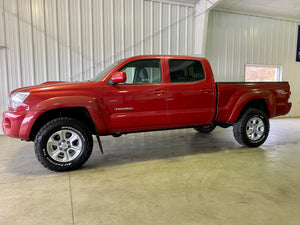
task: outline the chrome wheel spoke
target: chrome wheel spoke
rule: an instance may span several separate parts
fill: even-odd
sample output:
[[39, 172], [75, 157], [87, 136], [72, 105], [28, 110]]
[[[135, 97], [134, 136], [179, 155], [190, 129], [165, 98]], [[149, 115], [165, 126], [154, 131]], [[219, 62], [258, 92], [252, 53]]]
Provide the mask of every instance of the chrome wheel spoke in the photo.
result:
[[259, 128], [262, 127], [264, 127], [264, 124], [262, 120], [260, 120], [256, 126]]
[[63, 140], [63, 135], [62, 131], [59, 131], [57, 132], [53, 135], [52, 136], [53, 140], [55, 137], [57, 139], [59, 136], [59, 141]]
[[66, 132], [67, 131], [63, 130], [59, 132], [61, 132], [61, 134], [62, 140], [66, 140]]
[[252, 141], [256, 141], [260, 139], [264, 134], [265, 130], [265, 125], [262, 119], [258, 117], [253, 117], [251, 118], [250, 118], [246, 125], [246, 132], [248, 139]]
[[72, 143], [79, 140], [79, 136], [77, 135], [73, 135], [67, 140], [71, 142], [69, 143]]
[[60, 132], [57, 132], [53, 134], [49, 139], [47, 143], [48, 146], [54, 146], [58, 147], [59, 143], [61, 139], [61, 135]]
[[47, 144], [47, 148], [49, 148], [53, 151], [56, 151], [54, 150], [58, 149], [58, 142], [54, 141], [49, 141]]
[[69, 162], [75, 159], [80, 154], [83, 149], [83, 142], [80, 135], [74, 131], [65, 129], [56, 132], [50, 137], [47, 143], [47, 151], [50, 157], [56, 161], [61, 162]]
[[70, 161], [70, 157], [71, 158], [68, 153], [68, 151], [66, 151], [64, 152], [64, 156], [63, 160], [66, 162]]
[[262, 137], [260, 136], [262, 136], [264, 132], [259, 130], [256, 131], [258, 132], [256, 132], [258, 136]]
[[62, 152], [59, 150], [55, 150], [54, 152], [53, 150], [51, 157], [53, 158], [57, 158], [57, 156]]
[[73, 159], [77, 157], [80, 153], [80, 150], [76, 150], [72, 148], [69, 148], [71, 149], [67, 149], [69, 150], [65, 152], [67, 153], [69, 158]]
[[71, 147], [72, 148], [77, 151], [78, 149], [79, 151], [82, 147], [82, 143], [81, 140], [75, 140], [70, 143]]
[[254, 138], [254, 133], [252, 132], [251, 131], [248, 135], [249, 138], [252, 139]]
[[62, 151], [60, 150], [56, 150], [52, 152], [52, 155], [51, 153], [49, 154], [51, 157], [53, 159], [57, 161], [64, 161], [65, 155], [66, 154]]

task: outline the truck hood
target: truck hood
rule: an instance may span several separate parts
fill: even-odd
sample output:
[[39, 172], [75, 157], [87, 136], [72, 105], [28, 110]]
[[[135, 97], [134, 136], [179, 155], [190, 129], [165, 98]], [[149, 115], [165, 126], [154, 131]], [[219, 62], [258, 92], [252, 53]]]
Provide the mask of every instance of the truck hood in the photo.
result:
[[30, 86], [26, 87], [23, 87], [15, 90], [11, 93], [19, 91], [26, 92], [31, 92], [49, 90], [54, 89], [67, 88], [73, 86], [77, 86], [77, 87], [82, 85], [83, 84], [88, 82], [76, 82], [58, 81], [47, 81], [49, 82], [45, 82], [39, 85]]

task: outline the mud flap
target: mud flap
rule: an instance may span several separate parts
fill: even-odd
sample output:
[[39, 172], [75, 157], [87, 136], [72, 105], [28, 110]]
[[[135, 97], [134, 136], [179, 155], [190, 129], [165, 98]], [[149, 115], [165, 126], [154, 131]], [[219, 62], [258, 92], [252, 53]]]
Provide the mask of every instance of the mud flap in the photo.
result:
[[101, 137], [97, 134], [96, 136], [99, 146], [101, 153], [104, 154], [102, 144], [100, 138]]
[[96, 125], [94, 122], [94, 128], [96, 132], [96, 136], [99, 146], [101, 153], [104, 154], [103, 148], [102, 145], [100, 138], [100, 136]]

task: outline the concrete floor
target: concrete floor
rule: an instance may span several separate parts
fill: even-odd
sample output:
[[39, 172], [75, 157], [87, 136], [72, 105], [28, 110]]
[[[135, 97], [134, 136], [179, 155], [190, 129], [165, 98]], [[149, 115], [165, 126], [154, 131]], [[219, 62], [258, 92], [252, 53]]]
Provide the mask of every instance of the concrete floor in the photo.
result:
[[174, 225], [178, 224], [185, 225], [236, 225], [278, 225], [300, 225], [300, 119], [271, 119], [271, 131], [267, 142], [258, 149], [243, 148], [234, 141], [231, 128], [225, 129], [219, 128], [207, 135], [197, 133], [192, 129], [133, 134], [118, 138], [108, 137], [102, 138], [105, 153], [102, 157], [95, 141], [94, 151], [90, 159], [81, 170], [65, 173], [54, 173], [43, 168], [35, 158], [32, 144], [0, 135], [0, 224], [43, 225], [61, 224], [90, 225], [94, 224], [113, 225]]

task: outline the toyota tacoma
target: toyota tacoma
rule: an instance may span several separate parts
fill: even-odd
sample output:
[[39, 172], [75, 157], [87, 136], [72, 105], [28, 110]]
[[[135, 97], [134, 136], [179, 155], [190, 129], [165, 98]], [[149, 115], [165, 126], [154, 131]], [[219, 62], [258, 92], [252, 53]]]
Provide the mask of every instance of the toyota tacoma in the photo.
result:
[[269, 132], [269, 118], [286, 114], [290, 111], [291, 103], [289, 103], [290, 89], [288, 82], [215, 82], [210, 64], [205, 58], [184, 56], [152, 55], [143, 55], [120, 60], [107, 68], [91, 80], [84, 82], [47, 82], [37, 86], [25, 87], [15, 90], [10, 94], [8, 111], [3, 113], [3, 120], [2, 125], [5, 135], [35, 142], [34, 148], [36, 156], [43, 166], [54, 171], [67, 171], [77, 169], [87, 161], [93, 149], [93, 134], [97, 139], [102, 152], [102, 147], [100, 137], [104, 135], [111, 135], [115, 137], [128, 133], [181, 128], [194, 128], [197, 132], [209, 133], [217, 126], [226, 127], [233, 126], [233, 135], [239, 144], [250, 147], [256, 147], [262, 145], [267, 139]]

